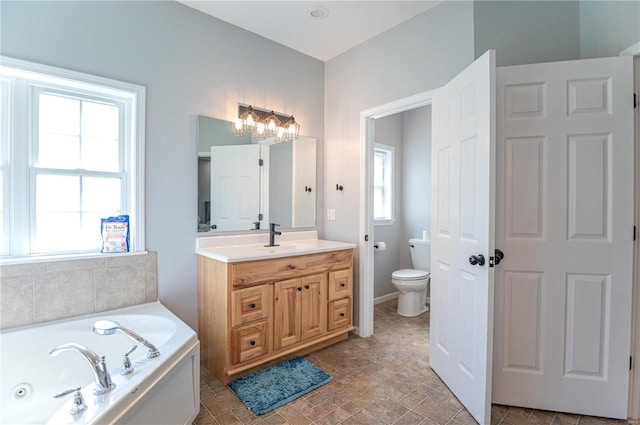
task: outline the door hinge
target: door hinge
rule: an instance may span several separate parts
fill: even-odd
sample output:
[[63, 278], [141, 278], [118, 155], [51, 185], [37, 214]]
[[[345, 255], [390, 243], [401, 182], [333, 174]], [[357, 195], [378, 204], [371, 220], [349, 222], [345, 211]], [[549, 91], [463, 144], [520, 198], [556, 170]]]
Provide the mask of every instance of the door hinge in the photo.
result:
[[633, 227], [633, 241], [635, 241], [637, 236], [637, 228], [635, 224]]
[[364, 239], [366, 243], [369, 239], [369, 238], [368, 234], [364, 236]]
[[259, 159], [259, 166], [263, 166], [264, 165], [264, 161], [263, 159]]
[[632, 370], [633, 368], [633, 358], [634, 357], [630, 356], [629, 365], [629, 370]]
[[258, 216], [258, 220], [261, 221], [263, 220], [263, 213], [259, 213]]
[[633, 98], [633, 105], [634, 109], [636, 109], [638, 105], [637, 100], [637, 95], [638, 94], [634, 93]]

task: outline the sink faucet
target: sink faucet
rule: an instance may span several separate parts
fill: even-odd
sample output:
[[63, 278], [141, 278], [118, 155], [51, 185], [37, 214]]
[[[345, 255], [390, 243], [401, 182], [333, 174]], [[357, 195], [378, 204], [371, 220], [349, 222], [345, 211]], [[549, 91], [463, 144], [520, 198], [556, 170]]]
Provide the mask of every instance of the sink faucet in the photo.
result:
[[79, 344], [71, 343], [59, 345], [49, 353], [52, 356], [56, 356], [65, 351], [71, 351], [79, 353], [91, 366], [94, 374], [95, 384], [94, 394], [98, 395], [103, 394], [115, 388], [115, 384], [112, 383], [110, 375], [107, 368], [104, 355], [101, 357], [91, 350]]
[[281, 226], [278, 224], [274, 223], [270, 223], [270, 224], [269, 245], [266, 245], [266, 247], [270, 247], [279, 246], [278, 244], [275, 244], [275, 236], [277, 235], [281, 235], [281, 232], [275, 230], [276, 226]]

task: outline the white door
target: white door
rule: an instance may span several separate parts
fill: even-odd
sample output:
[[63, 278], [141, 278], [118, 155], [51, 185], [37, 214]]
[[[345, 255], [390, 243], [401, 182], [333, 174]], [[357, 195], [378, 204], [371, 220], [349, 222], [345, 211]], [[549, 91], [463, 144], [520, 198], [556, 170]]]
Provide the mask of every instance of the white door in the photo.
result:
[[[490, 418], [493, 316], [493, 269], [488, 266], [494, 240], [494, 219], [495, 91], [495, 51], [488, 51], [436, 93], [433, 103], [432, 161], [433, 165], [432, 208], [432, 254], [430, 346], [430, 361], [433, 369], [480, 424], [490, 424]], [[470, 256], [484, 256], [484, 264], [470, 264]]]
[[[259, 201], [260, 193], [259, 188], [260, 178], [259, 155], [259, 144], [246, 144], [248, 145], [211, 146], [211, 223], [218, 230], [249, 230], [253, 228], [253, 223], [259, 221]], [[217, 200], [226, 200], [221, 203]]]
[[633, 145], [632, 69], [631, 57], [620, 57], [497, 68], [498, 88], [496, 246], [505, 252], [505, 260], [496, 270], [496, 304], [493, 379], [493, 401], [502, 404], [626, 419], [628, 401], [632, 281]]

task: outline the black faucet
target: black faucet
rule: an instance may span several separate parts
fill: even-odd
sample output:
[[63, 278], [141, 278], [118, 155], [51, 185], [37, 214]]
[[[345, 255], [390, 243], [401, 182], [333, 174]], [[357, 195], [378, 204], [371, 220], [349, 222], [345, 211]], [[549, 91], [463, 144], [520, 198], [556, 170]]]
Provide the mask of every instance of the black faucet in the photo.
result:
[[266, 247], [270, 247], [279, 246], [278, 244], [275, 244], [275, 236], [277, 235], [281, 235], [281, 232], [275, 230], [275, 227], [281, 225], [274, 223], [270, 223], [270, 224], [269, 245], [266, 245]]

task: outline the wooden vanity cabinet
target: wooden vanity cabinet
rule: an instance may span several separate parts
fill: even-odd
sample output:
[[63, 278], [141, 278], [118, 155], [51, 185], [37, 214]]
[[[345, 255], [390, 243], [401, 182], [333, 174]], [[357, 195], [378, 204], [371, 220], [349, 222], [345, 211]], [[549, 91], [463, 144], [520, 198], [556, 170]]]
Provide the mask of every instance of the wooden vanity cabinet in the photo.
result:
[[347, 338], [348, 332], [353, 329], [352, 320], [352, 290], [353, 254], [351, 249], [321, 253], [254, 261], [226, 263], [198, 255], [198, 313], [199, 337], [201, 345], [201, 362], [222, 382], [226, 384], [237, 377], [288, 357], [305, 354]]
[[278, 350], [317, 336], [323, 335], [327, 330], [326, 313], [326, 297], [327, 277], [326, 273], [301, 278], [288, 280], [274, 283], [274, 350]]

